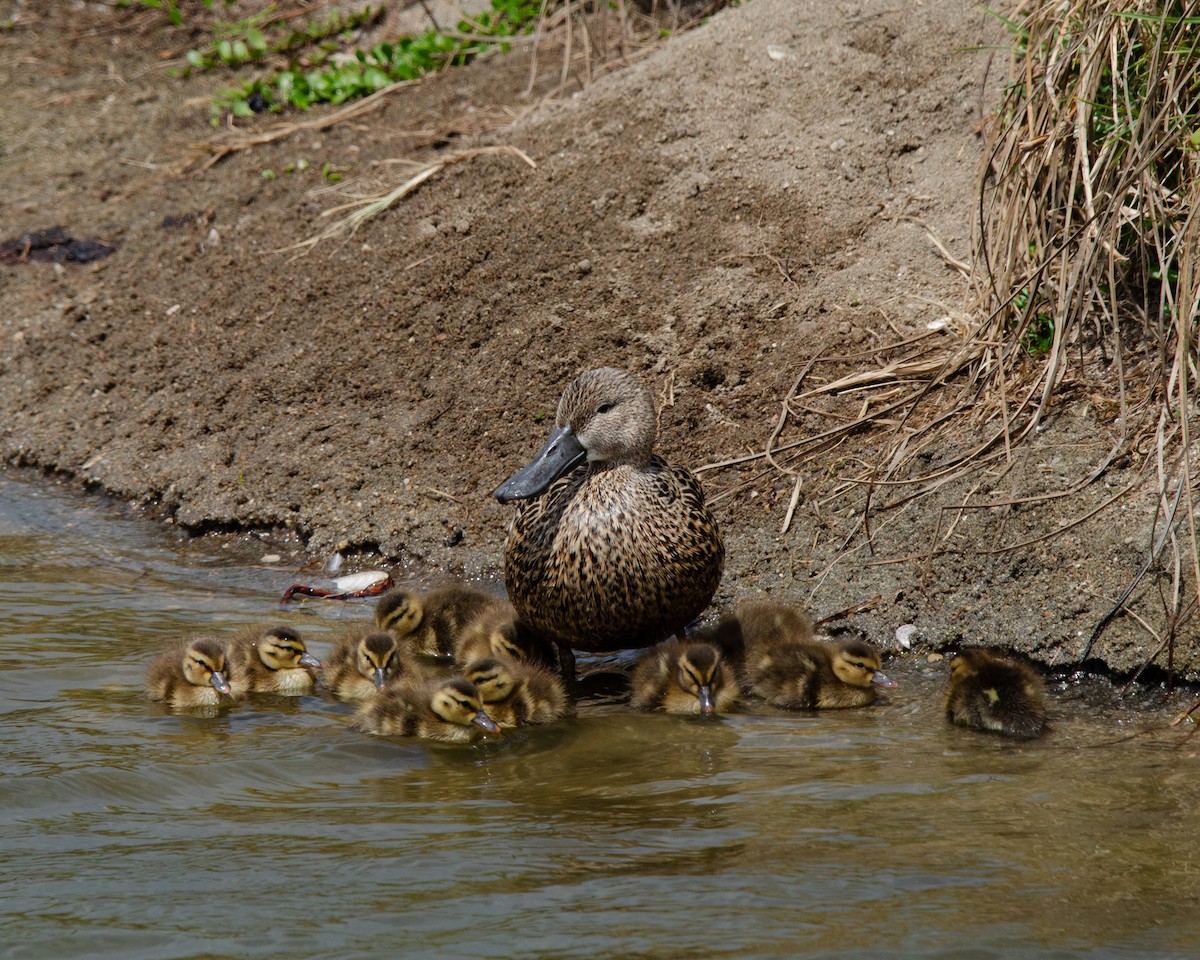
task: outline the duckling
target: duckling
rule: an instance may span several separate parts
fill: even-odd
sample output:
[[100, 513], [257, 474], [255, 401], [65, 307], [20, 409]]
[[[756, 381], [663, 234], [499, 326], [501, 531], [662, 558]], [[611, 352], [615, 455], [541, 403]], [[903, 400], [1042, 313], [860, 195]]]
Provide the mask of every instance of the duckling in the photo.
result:
[[380, 691], [361, 706], [351, 727], [362, 732], [387, 736], [411, 736], [450, 742], [471, 742], [482, 732], [495, 733], [499, 731], [498, 724], [487, 714], [475, 685], [461, 676], [448, 679], [418, 683], [397, 682]]
[[307, 652], [305, 643], [297, 632], [286, 626], [274, 625], [255, 625], [244, 629], [230, 641], [231, 681], [235, 697], [250, 692], [259, 692], [298, 695], [310, 692], [314, 685], [315, 670], [322, 666], [319, 660]]
[[553, 668], [558, 665], [555, 648], [518, 619], [512, 604], [496, 598], [494, 604], [478, 611], [476, 616], [464, 624], [453, 640], [453, 654], [455, 662], [464, 666], [481, 658], [495, 658]]
[[811, 618], [803, 611], [771, 601], [752, 601], [738, 606], [737, 619], [744, 643], [746, 684], [752, 693], [777, 707], [793, 710], [826, 709], [840, 707], [862, 707], [875, 702], [877, 688], [894, 689], [897, 683], [881, 671], [880, 653], [868, 643], [858, 640], [848, 640], [833, 644], [823, 643], [814, 637]]
[[493, 491], [500, 502], [524, 501], [513, 520], [505, 547], [505, 584], [520, 619], [559, 646], [564, 675], [573, 674], [573, 649], [600, 651], [646, 647], [678, 633], [708, 606], [722, 576], [725, 550], [717, 522], [705, 504], [703, 489], [693, 473], [653, 455], [657, 424], [652, 393], [631, 374], [613, 367], [587, 370], [566, 387], [559, 402], [554, 430], [534, 460]]
[[472, 624], [490, 616], [497, 608], [502, 611], [509, 606], [505, 601], [489, 593], [461, 584], [455, 584], [422, 594], [407, 588], [392, 589], [377, 602], [375, 614], [377, 625], [405, 643], [412, 652], [435, 657], [448, 657], [453, 654], [456, 639]]
[[951, 661], [951, 671], [944, 698], [946, 720], [957, 725], [1022, 738], [1032, 738], [1043, 734], [1046, 724], [1046, 714], [1044, 684], [1034, 669], [1025, 664], [979, 648], [971, 648], [960, 651]]
[[500, 727], [514, 727], [522, 725], [548, 723], [565, 716], [568, 710], [566, 694], [561, 681], [549, 671], [528, 663], [491, 657], [474, 660], [467, 667], [464, 674], [476, 687], [487, 712]]
[[166, 703], [176, 709], [214, 706], [233, 701], [233, 693], [226, 674], [226, 646], [219, 640], [208, 637], [197, 637], [162, 654], [151, 663], [147, 673], [146, 691], [150, 700]]
[[657, 645], [640, 658], [631, 677], [632, 694], [631, 704], [634, 708], [648, 711], [661, 710], [670, 713], [693, 714], [727, 713], [737, 705], [740, 690], [736, 673], [717, 646], [711, 643], [691, 640], [670, 640]]
[[419, 669], [413, 661], [402, 653], [395, 638], [388, 632], [363, 629], [350, 632], [337, 644], [326, 665], [323, 676], [326, 687], [337, 696], [344, 699], [357, 700], [367, 699], [379, 689], [400, 677], [412, 679], [420, 677]]

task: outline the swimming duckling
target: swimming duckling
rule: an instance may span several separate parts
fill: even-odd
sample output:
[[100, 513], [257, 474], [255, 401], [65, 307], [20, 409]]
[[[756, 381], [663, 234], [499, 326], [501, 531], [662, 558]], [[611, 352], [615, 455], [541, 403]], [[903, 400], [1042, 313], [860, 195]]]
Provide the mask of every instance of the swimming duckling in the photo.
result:
[[391, 633], [413, 652], [432, 657], [448, 657], [453, 654], [456, 640], [467, 627], [491, 614], [493, 610], [508, 608], [506, 601], [489, 593], [460, 583], [422, 593], [406, 588], [396, 588], [383, 595], [376, 605], [375, 615], [377, 626]]
[[814, 640], [788, 640], [786, 631], [756, 636], [754, 641], [747, 644], [745, 667], [748, 688], [755, 695], [776, 706], [788, 709], [820, 709], [858, 707], [873, 703], [877, 697], [877, 688], [895, 688], [897, 684], [880, 671], [881, 662], [879, 653], [867, 643], [850, 639], [834, 646]]
[[255, 625], [244, 629], [230, 641], [231, 683], [236, 697], [249, 692], [258, 692], [297, 695], [309, 693], [314, 687], [315, 670], [322, 666], [319, 660], [307, 652], [305, 643], [297, 632], [288, 627], [279, 625]]
[[549, 671], [528, 663], [491, 657], [474, 660], [465, 670], [465, 675], [476, 687], [487, 712], [500, 727], [514, 727], [522, 725], [549, 723], [566, 715], [568, 708], [566, 695], [561, 681]]
[[476, 616], [465, 623], [454, 638], [453, 651], [455, 662], [464, 666], [481, 658], [495, 658], [553, 668], [558, 666], [557, 654], [553, 645], [519, 620], [512, 604], [495, 597], [495, 603], [478, 611]]
[[454, 677], [449, 679], [416, 683], [397, 682], [380, 691], [360, 708], [351, 726], [358, 731], [385, 736], [411, 736], [450, 742], [471, 742], [482, 732], [495, 733], [499, 731], [498, 725], [485, 711], [477, 689], [470, 681], [462, 677]]
[[691, 640], [671, 640], [657, 645], [640, 658], [631, 677], [632, 692], [631, 706], [644, 710], [662, 710], [669, 713], [696, 714], [724, 713], [736, 707], [740, 691], [736, 673], [717, 646], [711, 643]]
[[523, 501], [512, 522], [505, 549], [505, 586], [521, 620], [559, 645], [564, 675], [573, 673], [572, 648], [595, 651], [645, 647], [678, 633], [706, 608], [721, 580], [725, 548], [715, 519], [706, 505], [701, 484], [688, 469], [670, 464], [653, 454], [657, 425], [652, 393], [630, 373], [610, 367], [583, 372], [563, 390], [550, 438], [531, 463], [499, 486], [493, 494], [500, 502]]
[[226, 649], [224, 643], [214, 638], [199, 637], [179, 645], [155, 659], [149, 667], [146, 682], [146, 693], [151, 700], [165, 703], [177, 709], [214, 706], [232, 702], [234, 696], [226, 675]]
[[395, 638], [389, 632], [362, 629], [351, 632], [339, 642], [330, 656], [323, 673], [323, 680], [328, 689], [338, 697], [354, 700], [366, 699], [397, 677], [419, 678], [419, 668], [401, 651]]
[[1044, 732], [1046, 721], [1044, 684], [1036, 671], [1026, 664], [997, 655], [985, 649], [971, 648], [960, 651], [951, 661], [951, 671], [944, 698], [944, 707], [947, 720], [956, 725], [1023, 738], [1037, 737]]

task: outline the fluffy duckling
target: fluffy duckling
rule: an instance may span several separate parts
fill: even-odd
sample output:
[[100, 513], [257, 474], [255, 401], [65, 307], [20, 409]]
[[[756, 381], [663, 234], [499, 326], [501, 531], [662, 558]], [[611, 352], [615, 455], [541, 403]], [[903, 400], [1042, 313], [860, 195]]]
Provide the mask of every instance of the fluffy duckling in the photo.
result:
[[411, 589], [396, 588], [383, 595], [377, 603], [375, 613], [377, 625], [405, 643], [413, 652], [428, 656], [447, 657], [453, 655], [456, 640], [468, 627], [497, 610], [505, 611], [509, 604], [496, 596], [462, 584], [456, 584], [421, 594]]
[[495, 603], [477, 611], [476, 615], [463, 625], [453, 641], [453, 655], [456, 663], [464, 666], [480, 659], [489, 658], [528, 663], [543, 667], [558, 668], [557, 651], [549, 641], [539, 636], [517, 618], [516, 610], [509, 602], [495, 598]]
[[297, 632], [288, 627], [279, 625], [256, 625], [243, 629], [230, 643], [231, 683], [236, 697], [251, 692], [258, 692], [297, 695], [309, 693], [313, 689], [316, 670], [323, 666], [319, 660], [307, 652], [305, 643]]
[[350, 700], [361, 700], [369, 698], [379, 689], [398, 678], [420, 679], [419, 668], [400, 649], [396, 640], [390, 633], [383, 631], [357, 630], [344, 637], [334, 649], [323, 672], [323, 679], [327, 688], [338, 697]]
[[418, 683], [401, 682], [390, 685], [366, 702], [357, 713], [351, 728], [368, 733], [387, 736], [411, 736], [450, 742], [471, 742], [482, 732], [495, 733], [499, 731], [498, 724], [487, 714], [475, 685], [461, 676], [448, 679]]
[[500, 727], [514, 727], [523, 725], [549, 723], [566, 715], [568, 708], [566, 695], [561, 681], [548, 671], [532, 664], [487, 656], [474, 661], [467, 666], [465, 674], [478, 691], [486, 711]]
[[149, 667], [146, 682], [146, 693], [151, 700], [166, 703], [176, 709], [211, 707], [232, 702], [232, 689], [226, 675], [226, 649], [224, 644], [215, 638], [199, 637], [179, 645], [155, 659]]
[[788, 709], [823, 709], [865, 706], [876, 701], [877, 688], [894, 689], [898, 684], [881, 672], [880, 654], [867, 643], [857, 640], [848, 640], [832, 646], [818, 641], [768, 640], [761, 638], [747, 645], [745, 668], [748, 688], [755, 695], [776, 706]]
[[814, 625], [808, 614], [798, 608], [767, 600], [752, 600], [739, 603], [736, 612], [723, 615], [717, 621], [702, 628], [696, 635], [698, 639], [718, 646], [727, 660], [734, 663], [742, 663], [748, 648], [760, 649], [781, 644], [814, 642]]
[[657, 645], [639, 659], [631, 678], [632, 691], [631, 706], [644, 710], [662, 710], [669, 713], [696, 714], [725, 713], [736, 706], [740, 691], [736, 672], [726, 660], [718, 646], [708, 642], [670, 640]]
[[952, 659], [950, 676], [945, 693], [944, 707], [947, 720], [956, 725], [1023, 738], [1037, 737], [1044, 732], [1046, 721], [1044, 684], [1034, 669], [1023, 663], [997, 655], [987, 650], [972, 648], [961, 651]]

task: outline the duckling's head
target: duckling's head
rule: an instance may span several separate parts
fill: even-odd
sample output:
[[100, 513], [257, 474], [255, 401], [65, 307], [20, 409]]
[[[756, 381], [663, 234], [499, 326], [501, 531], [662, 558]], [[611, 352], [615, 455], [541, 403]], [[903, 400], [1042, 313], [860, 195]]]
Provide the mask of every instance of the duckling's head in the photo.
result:
[[318, 669], [322, 666], [321, 661], [307, 652], [306, 645], [297, 632], [287, 627], [278, 626], [267, 629], [255, 644], [259, 658], [265, 667], [272, 671], [294, 669], [305, 667]]
[[709, 644], [692, 644], [685, 648], [680, 657], [677, 678], [679, 686], [685, 691], [695, 696], [699, 702], [699, 712], [703, 714], [713, 714], [716, 708], [716, 695], [725, 677], [720, 669], [721, 661], [719, 649]]
[[382, 688], [388, 680], [402, 669], [396, 639], [388, 632], [376, 632], [367, 635], [359, 642], [356, 652], [357, 669], [362, 676], [371, 679], [377, 688]]
[[499, 727], [485, 711], [479, 692], [473, 683], [462, 677], [455, 677], [438, 686], [431, 697], [430, 708], [437, 717], [449, 723], [465, 726], [474, 725], [489, 733], [499, 732]]
[[401, 588], [396, 588], [385, 593], [378, 601], [375, 608], [375, 619], [378, 627], [398, 637], [406, 636], [416, 630], [424, 617], [424, 606], [417, 592]]
[[555, 427], [544, 447], [530, 464], [505, 481], [493, 494], [502, 502], [539, 496], [556, 480], [584, 462], [645, 464], [650, 458], [656, 437], [657, 422], [653, 399], [648, 389], [630, 373], [614, 368], [599, 368], [584, 372], [567, 386], [559, 402]]
[[861, 641], [851, 640], [842, 644], [834, 651], [832, 659], [832, 669], [838, 678], [848, 685], [866, 688], [874, 685], [889, 689], [897, 688], [898, 684], [880, 671], [881, 661], [879, 653], [871, 646]]
[[501, 703], [513, 694], [517, 682], [511, 670], [499, 658], [482, 658], [473, 661], [465, 669], [465, 677], [474, 684], [481, 700], [484, 704]]
[[984, 660], [985, 656], [982, 651], [972, 648], [968, 648], [959, 651], [952, 659], [950, 665], [951, 674], [950, 679], [951, 684], [961, 684], [967, 682], [978, 674], [980, 666]]
[[226, 658], [224, 646], [218, 641], [205, 638], [193, 640], [186, 648], [182, 662], [182, 673], [189, 684], [199, 687], [210, 685], [222, 696], [231, 696], [231, 688], [226, 676]]

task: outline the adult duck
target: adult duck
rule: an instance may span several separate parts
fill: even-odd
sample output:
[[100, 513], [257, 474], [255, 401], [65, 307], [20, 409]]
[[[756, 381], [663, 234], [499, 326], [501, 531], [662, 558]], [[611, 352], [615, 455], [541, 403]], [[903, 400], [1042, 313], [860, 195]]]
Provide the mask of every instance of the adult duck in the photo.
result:
[[653, 454], [657, 425], [652, 395], [633, 375], [615, 368], [600, 368], [585, 372], [567, 386], [559, 402], [555, 425], [547, 442], [531, 463], [506, 480], [493, 494], [502, 502], [524, 501], [512, 523], [505, 550], [505, 583], [520, 619], [558, 644], [565, 676], [573, 674], [573, 649], [596, 651], [649, 647], [681, 630], [707, 607], [720, 582], [725, 550], [716, 521], [707, 508], [701, 486], [692, 473]]

